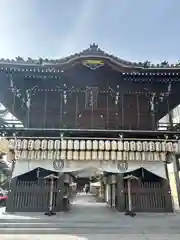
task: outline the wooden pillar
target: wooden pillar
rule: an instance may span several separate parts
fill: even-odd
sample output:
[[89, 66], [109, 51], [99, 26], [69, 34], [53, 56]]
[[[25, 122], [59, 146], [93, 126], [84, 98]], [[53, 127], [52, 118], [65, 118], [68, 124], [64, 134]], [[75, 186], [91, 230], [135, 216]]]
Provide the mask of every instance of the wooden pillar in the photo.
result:
[[123, 174], [117, 174], [116, 179], [116, 199], [117, 199], [116, 203], [116, 207], [118, 211], [123, 212], [125, 211], [125, 202], [124, 187], [124, 183]]
[[58, 212], [62, 211], [63, 209], [63, 204], [64, 188], [64, 174], [62, 174], [58, 177], [60, 178], [56, 181], [58, 181], [57, 185], [58, 184], [57, 190], [56, 205], [55, 211]]

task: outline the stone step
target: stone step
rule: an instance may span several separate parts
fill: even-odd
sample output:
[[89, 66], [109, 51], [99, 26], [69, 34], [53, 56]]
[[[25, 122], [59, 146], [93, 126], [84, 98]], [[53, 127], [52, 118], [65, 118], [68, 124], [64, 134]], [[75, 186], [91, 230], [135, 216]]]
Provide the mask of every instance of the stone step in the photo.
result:
[[[92, 223], [86, 222], [87, 223], [71, 222], [63, 222], [59, 223], [57, 222], [41, 223], [43, 222], [35, 223], [26, 223], [22, 222], [14, 223], [6, 222], [8, 223], [0, 223], [0, 228], [17, 228], [15, 229], [22, 228], [80, 228], [78, 227], [87, 228], [108, 228], [106, 227], [115, 228], [119, 228], [120, 225], [118, 221], [118, 223], [112, 223], [114, 222], [108, 223], [100, 222], [96, 223]], [[124, 227], [128, 228], [133, 227], [133, 224], [123, 224]], [[122, 224], [121, 225], [122, 227]]]

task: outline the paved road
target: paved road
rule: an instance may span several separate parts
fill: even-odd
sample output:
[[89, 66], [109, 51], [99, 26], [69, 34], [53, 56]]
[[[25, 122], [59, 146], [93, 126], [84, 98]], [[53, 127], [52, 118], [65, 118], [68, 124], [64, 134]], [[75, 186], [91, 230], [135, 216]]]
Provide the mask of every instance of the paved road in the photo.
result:
[[[146, 239], [154, 239], [158, 238], [159, 240], [164, 239], [169, 240], [180, 239], [180, 215], [170, 214], [137, 214], [136, 218], [131, 218], [110, 209], [103, 203], [97, 203], [95, 199], [90, 195], [81, 194], [76, 196], [72, 205], [72, 210], [68, 213], [60, 213], [52, 217], [45, 217], [44, 215], [28, 214], [17, 216], [8, 215], [8, 219], [1, 219], [0, 228], [1, 226], [0, 233], [13, 233], [36, 234], [36, 235], [31, 236], [31, 240], [33, 240], [33, 236], [37, 237], [34, 239], [41, 239], [37, 234], [46, 234], [46, 238], [43, 235], [43, 239], [51, 239], [54, 240], [59, 238], [63, 240], [62, 236], [55, 234], [68, 234], [68, 237], [77, 235], [87, 240], [96, 239], [102, 240], [111, 239]], [[10, 235], [10, 237], [17, 237], [17, 235]], [[51, 238], [47, 234], [51, 233]]]

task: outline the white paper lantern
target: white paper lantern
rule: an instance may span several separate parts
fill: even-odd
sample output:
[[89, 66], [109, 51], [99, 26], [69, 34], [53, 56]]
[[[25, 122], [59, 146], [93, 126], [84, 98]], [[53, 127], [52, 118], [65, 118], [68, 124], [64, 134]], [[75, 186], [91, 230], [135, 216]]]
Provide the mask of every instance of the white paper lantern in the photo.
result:
[[73, 141], [74, 143], [73, 149], [75, 150], [79, 150], [80, 148], [80, 144], [79, 140], [75, 140]]
[[155, 150], [156, 152], [160, 152], [161, 150], [161, 144], [158, 140], [156, 143], [155, 141]]
[[100, 140], [99, 143], [99, 150], [104, 150], [105, 148], [105, 144], [103, 140]]
[[41, 142], [41, 148], [42, 150], [46, 150], [47, 148], [47, 143], [48, 143], [46, 139], [43, 139]]
[[61, 151], [58, 151], [57, 154], [57, 160], [60, 160], [61, 158]]
[[165, 162], [166, 160], [166, 152], [160, 152], [160, 161]]
[[28, 151], [28, 154], [27, 159], [30, 160], [31, 158], [31, 151]]
[[68, 160], [72, 160], [73, 158], [73, 152], [70, 150], [68, 150], [67, 153], [67, 158]]
[[124, 146], [123, 141], [118, 141], [117, 145], [118, 151], [123, 151], [124, 150]]
[[162, 141], [164, 142], [161, 142], [161, 151], [166, 152], [166, 141]]
[[85, 160], [85, 151], [81, 150], [83, 151], [80, 151], [80, 156], [79, 154], [80, 160]]
[[150, 152], [155, 151], [155, 143], [152, 141], [150, 141], [149, 144], [149, 151], [152, 151]]
[[92, 151], [92, 160], [97, 160], [98, 158], [98, 156], [97, 151]]
[[117, 160], [121, 161], [122, 159], [123, 161], [123, 156], [122, 151], [118, 151], [117, 154]]
[[41, 141], [38, 139], [37, 138], [34, 142], [34, 148], [35, 150], [39, 150], [41, 146]]
[[92, 141], [91, 140], [87, 140], [86, 143], [86, 149], [88, 150], [92, 150]]
[[77, 151], [73, 151], [73, 160], [78, 160], [79, 158], [79, 152]]
[[86, 151], [85, 158], [87, 160], [91, 160], [91, 151]]
[[110, 159], [110, 152], [109, 151], [105, 151], [104, 154], [104, 159], [107, 161], [111, 160]]
[[34, 150], [34, 160], [37, 160], [37, 151], [38, 153], [37, 149], [35, 152]]
[[129, 159], [130, 161], [134, 161], [135, 159], [135, 152], [131, 151], [133, 152], [129, 152]]
[[60, 152], [60, 158], [61, 160], [65, 160], [66, 158], [66, 151], [62, 150]]
[[142, 161], [142, 157], [141, 152], [137, 152], [135, 153], [136, 157], [135, 157], [137, 161]]
[[167, 151], [169, 152], [173, 152], [173, 143], [171, 142], [167, 142], [166, 147]]
[[98, 151], [98, 159], [100, 160], [104, 160], [104, 152], [102, 151]]
[[35, 155], [35, 151], [29, 151], [29, 158], [30, 160], [34, 160]]
[[105, 143], [105, 150], [108, 151], [111, 149], [111, 144], [109, 140], [106, 140]]
[[160, 153], [158, 152], [154, 152], [154, 160], [156, 161], [160, 161]]
[[174, 142], [173, 145], [173, 151], [176, 153], [180, 152], [179, 151], [178, 147], [178, 143], [176, 142]]
[[21, 157], [21, 151], [17, 150], [15, 152], [15, 160], [19, 160]]
[[111, 150], [116, 151], [117, 149], [117, 141], [113, 140], [112, 142], [111, 140]]
[[34, 140], [29, 140], [28, 143], [28, 150], [33, 150], [34, 148]]
[[129, 152], [124, 151], [123, 154], [123, 159], [124, 161], [128, 161], [129, 159]]
[[110, 151], [110, 156], [111, 154], [110, 158], [112, 161], [116, 161], [117, 160], [117, 156], [116, 151]]
[[67, 148], [67, 140], [63, 140], [62, 138], [61, 143], [61, 150], [66, 150]]
[[48, 150], [53, 150], [54, 148], [54, 140], [48, 140]]
[[130, 151], [134, 151], [132, 152], [136, 151], [136, 145], [135, 141], [130, 141]]
[[59, 151], [54, 151], [53, 154], [53, 160], [57, 160], [57, 152]]
[[130, 145], [128, 141], [124, 141], [124, 151], [129, 151], [130, 149]]
[[[39, 155], [40, 151], [36, 151], [38, 150], [34, 151], [34, 160], [40, 160], [40, 159]], [[38, 159], [38, 157], [39, 157], [39, 158]]]
[[95, 140], [93, 142], [93, 150], [98, 150], [98, 146], [99, 148], [98, 143], [98, 142], [99, 141]]
[[61, 152], [59, 151], [54, 151], [54, 154], [53, 159], [56, 160], [60, 160], [61, 154]]
[[14, 149], [15, 147], [15, 139], [10, 139], [9, 142], [9, 147], [10, 149]]
[[28, 154], [27, 150], [23, 150], [21, 153], [21, 157], [19, 157], [23, 160], [26, 160], [28, 155]]
[[18, 138], [15, 142], [15, 149], [20, 150], [21, 150], [21, 142], [23, 142], [19, 139]]
[[53, 151], [48, 151], [48, 160], [53, 160]]
[[154, 156], [153, 152], [148, 152], [147, 155], [147, 161], [154, 161]]
[[41, 156], [41, 160], [46, 160], [48, 156], [47, 151], [42, 151]]
[[67, 143], [67, 148], [68, 150], [72, 150], [73, 148], [73, 140], [68, 140]]
[[21, 143], [21, 148], [22, 150], [26, 150], [28, 146], [28, 142], [27, 139], [23, 139]]
[[149, 150], [149, 143], [147, 141], [143, 141], [142, 144], [142, 149], [144, 152], [148, 152]]
[[149, 152], [150, 156], [149, 157], [150, 161], [154, 161], [154, 152]]
[[142, 142], [138, 141], [136, 143], [136, 148], [138, 152], [139, 150], [139, 152], [143, 150], [142, 146]]
[[147, 155], [147, 151], [145, 152], [141, 152], [142, 161], [146, 161]]
[[61, 141], [59, 140], [55, 140], [54, 143], [54, 149], [56, 150], [60, 150], [61, 146]]
[[80, 143], [80, 150], [85, 150], [86, 148], [86, 141], [85, 140], [81, 140]]
[[41, 151], [35, 151], [35, 154], [34, 159], [36, 160], [40, 160], [41, 158]]

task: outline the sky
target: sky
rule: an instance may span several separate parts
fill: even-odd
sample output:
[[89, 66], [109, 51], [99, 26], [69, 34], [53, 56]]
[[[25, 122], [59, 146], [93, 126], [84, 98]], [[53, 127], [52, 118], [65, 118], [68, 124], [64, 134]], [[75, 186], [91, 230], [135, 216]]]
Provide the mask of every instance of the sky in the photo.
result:
[[102, 49], [109, 53], [129, 61], [138, 61], [149, 60], [156, 63], [157, 62], [166, 60], [170, 63], [174, 63], [180, 60], [180, 0], [0, 0], [0, 58], [13, 58], [17, 56], [21, 56], [25, 59], [29, 57], [34, 58], [44, 57], [53, 58], [61, 58], [88, 48], [90, 44], [95, 43]]

